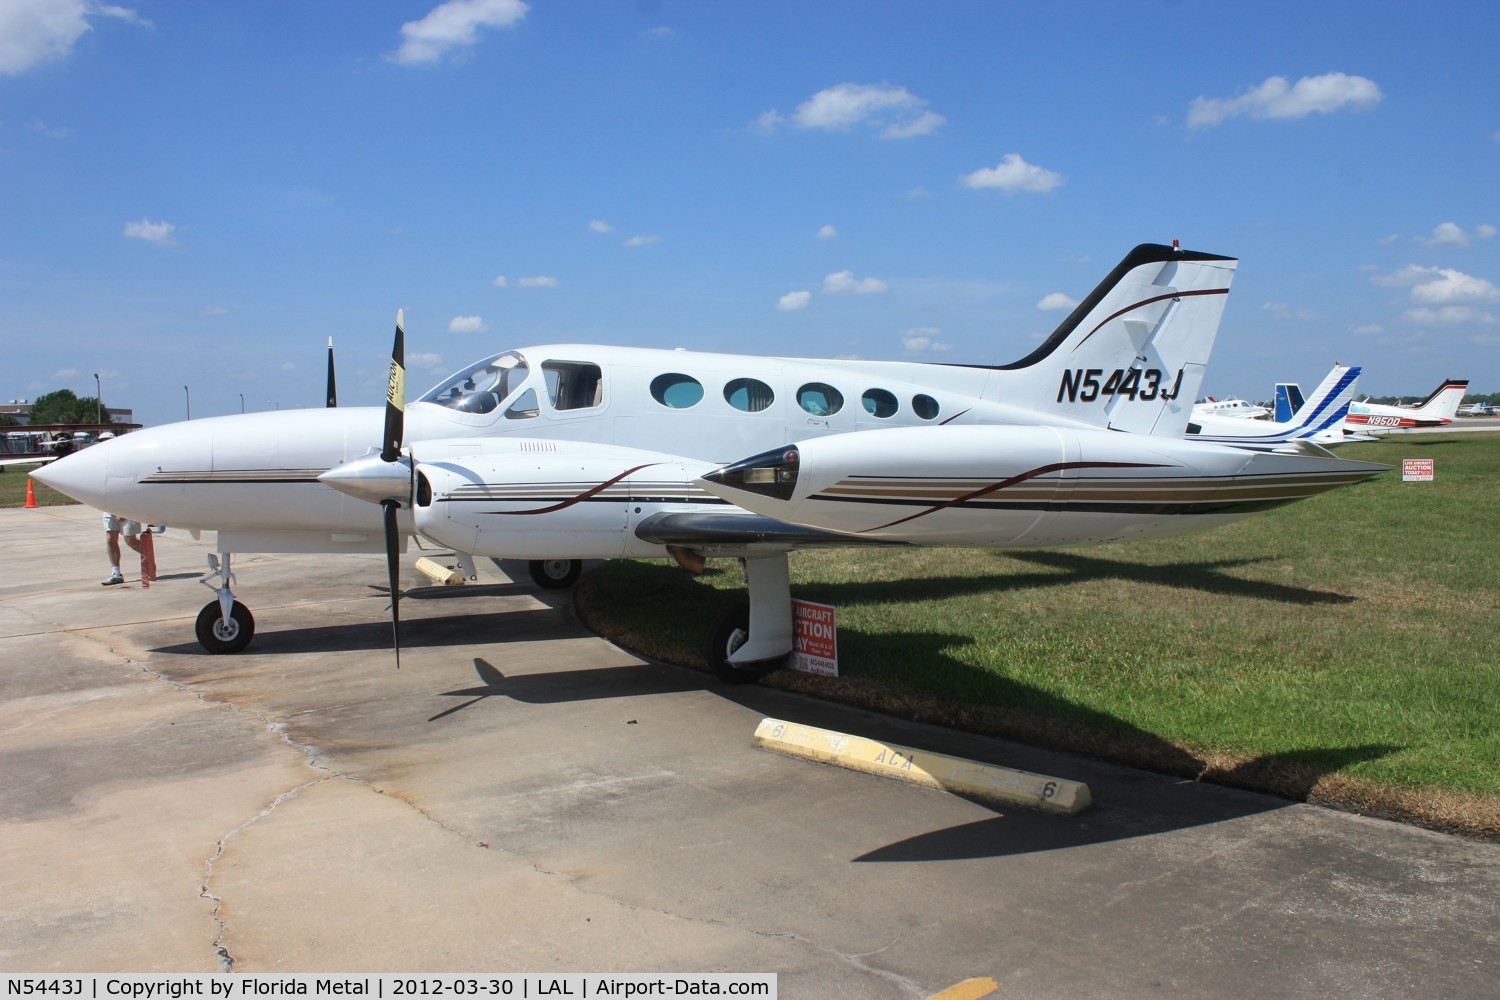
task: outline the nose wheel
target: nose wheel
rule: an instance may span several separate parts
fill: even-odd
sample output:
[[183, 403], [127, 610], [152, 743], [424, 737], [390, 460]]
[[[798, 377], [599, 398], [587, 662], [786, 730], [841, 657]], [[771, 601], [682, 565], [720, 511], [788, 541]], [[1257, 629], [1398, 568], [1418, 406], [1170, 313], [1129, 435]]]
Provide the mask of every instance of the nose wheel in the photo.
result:
[[225, 617], [218, 600], [213, 600], [203, 607], [197, 618], [195, 629], [199, 642], [209, 653], [218, 654], [238, 653], [247, 646], [254, 634], [255, 625], [251, 611], [237, 600], [232, 602], [229, 616]]

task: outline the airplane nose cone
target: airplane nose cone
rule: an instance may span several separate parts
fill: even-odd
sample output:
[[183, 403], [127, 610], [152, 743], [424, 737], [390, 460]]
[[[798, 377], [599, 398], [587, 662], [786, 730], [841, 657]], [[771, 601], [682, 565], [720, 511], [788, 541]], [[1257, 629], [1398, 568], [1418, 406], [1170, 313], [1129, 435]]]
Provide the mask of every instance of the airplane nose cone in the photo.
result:
[[107, 484], [107, 469], [109, 452], [117, 444], [114, 440], [94, 445], [59, 459], [31, 473], [32, 478], [82, 503], [101, 509], [107, 509], [104, 500]]

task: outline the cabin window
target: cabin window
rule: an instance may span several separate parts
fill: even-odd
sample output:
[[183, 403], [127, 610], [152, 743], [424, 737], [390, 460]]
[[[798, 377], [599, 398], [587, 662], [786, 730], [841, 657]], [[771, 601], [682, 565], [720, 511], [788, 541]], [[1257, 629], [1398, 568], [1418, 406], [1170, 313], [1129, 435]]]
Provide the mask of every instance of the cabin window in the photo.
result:
[[538, 416], [538, 401], [535, 389], [529, 388], [517, 396], [505, 412], [505, 418], [510, 419], [523, 419]]
[[759, 412], [769, 407], [774, 400], [774, 393], [770, 386], [758, 380], [749, 378], [741, 378], [730, 381], [724, 388], [724, 398], [735, 409], [748, 412]]
[[798, 402], [802, 409], [815, 416], [827, 416], [840, 412], [844, 401], [842, 394], [832, 386], [822, 383], [809, 383], [799, 388], [797, 395]]
[[919, 418], [926, 420], [935, 419], [939, 413], [939, 403], [932, 397], [925, 394], [918, 394], [912, 398], [912, 408]]
[[685, 409], [694, 406], [703, 398], [704, 392], [702, 385], [698, 380], [688, 375], [679, 373], [661, 374], [652, 380], [650, 387], [651, 395], [659, 403], [670, 408]]
[[892, 416], [898, 411], [899, 405], [893, 393], [883, 389], [873, 388], [868, 390], [863, 394], [862, 401], [867, 412], [876, 417], [884, 419]]
[[550, 402], [554, 410], [569, 410], [595, 407], [603, 404], [603, 389], [602, 372], [598, 365], [592, 363], [561, 361], [544, 361], [542, 368]]

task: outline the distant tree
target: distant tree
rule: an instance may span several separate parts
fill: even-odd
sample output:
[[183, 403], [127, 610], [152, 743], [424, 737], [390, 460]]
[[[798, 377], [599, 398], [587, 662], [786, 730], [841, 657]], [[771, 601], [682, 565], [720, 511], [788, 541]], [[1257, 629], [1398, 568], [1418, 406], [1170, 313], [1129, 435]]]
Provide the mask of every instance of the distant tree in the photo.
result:
[[33, 403], [29, 422], [34, 425], [55, 424], [93, 424], [97, 422], [112, 423], [112, 419], [106, 410], [95, 397], [78, 397], [71, 390], [61, 389], [37, 397]]
[[11, 427], [16, 426], [20, 426], [21, 422], [13, 414], [0, 414], [0, 426]]

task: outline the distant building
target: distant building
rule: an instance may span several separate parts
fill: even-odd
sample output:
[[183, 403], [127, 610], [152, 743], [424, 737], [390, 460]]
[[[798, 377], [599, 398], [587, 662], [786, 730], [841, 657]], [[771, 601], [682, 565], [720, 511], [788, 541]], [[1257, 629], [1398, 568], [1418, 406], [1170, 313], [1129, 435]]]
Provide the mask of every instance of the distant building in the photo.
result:
[[[12, 400], [5, 403], [0, 403], [0, 415], [8, 415], [13, 417], [23, 426], [29, 424], [32, 405], [31, 401], [21, 400]], [[134, 424], [133, 409], [127, 408], [105, 407], [104, 411], [108, 414], [112, 423], [121, 424]]]

